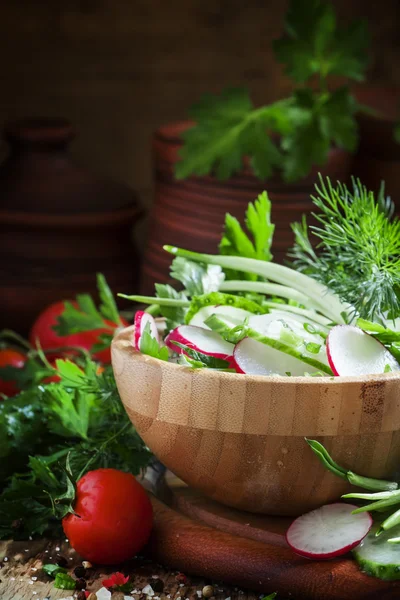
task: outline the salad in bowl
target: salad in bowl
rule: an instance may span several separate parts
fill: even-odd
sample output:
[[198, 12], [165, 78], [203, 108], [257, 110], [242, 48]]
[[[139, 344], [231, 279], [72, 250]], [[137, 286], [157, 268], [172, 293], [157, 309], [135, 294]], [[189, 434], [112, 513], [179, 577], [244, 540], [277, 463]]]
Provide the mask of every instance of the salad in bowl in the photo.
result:
[[[316, 224], [308, 228], [305, 217], [302, 223], [292, 224], [296, 242], [290, 253], [292, 261], [289, 267], [272, 262], [271, 247], [274, 229], [271, 220], [271, 204], [265, 191], [248, 207], [244, 218], [248, 232], [228, 213], [218, 255], [201, 254], [172, 246], [163, 247], [174, 256], [171, 266], [171, 276], [180, 288], [164, 284], [155, 284], [155, 297], [120, 295], [136, 302], [150, 305], [135, 315], [135, 347], [140, 352], [195, 368], [204, 368], [267, 376], [355, 376], [400, 371], [400, 221], [393, 217], [394, 206], [381, 192], [378, 199], [357, 181], [353, 179], [353, 191], [342, 184], [335, 186], [321, 178], [314, 197]], [[316, 249], [311, 242], [310, 232], [316, 242]]]

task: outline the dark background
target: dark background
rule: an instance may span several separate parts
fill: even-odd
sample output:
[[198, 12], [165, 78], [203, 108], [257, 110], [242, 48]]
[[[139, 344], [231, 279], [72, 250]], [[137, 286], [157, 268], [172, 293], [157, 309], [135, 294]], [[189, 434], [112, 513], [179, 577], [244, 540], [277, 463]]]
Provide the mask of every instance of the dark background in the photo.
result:
[[[205, 91], [217, 91], [228, 85], [248, 84], [256, 103], [273, 100], [287, 93], [290, 85], [272, 56], [271, 41], [280, 34], [287, 3], [281, 0], [63, 0], [2, 0], [0, 7], [0, 70], [1, 76], [0, 123], [11, 117], [31, 115], [65, 116], [71, 119], [80, 134], [72, 147], [72, 153], [82, 163], [125, 182], [136, 188], [145, 204], [151, 203], [151, 134], [156, 127], [168, 121], [184, 118], [189, 105]], [[342, 22], [363, 16], [368, 19], [373, 40], [369, 81], [378, 84], [400, 84], [400, 0], [336, 0], [334, 4]]]

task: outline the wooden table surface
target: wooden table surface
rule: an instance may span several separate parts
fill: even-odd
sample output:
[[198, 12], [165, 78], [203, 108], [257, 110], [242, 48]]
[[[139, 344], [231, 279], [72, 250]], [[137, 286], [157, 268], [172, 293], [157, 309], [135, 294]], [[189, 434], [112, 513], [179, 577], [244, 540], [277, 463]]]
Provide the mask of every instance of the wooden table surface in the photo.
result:
[[[59, 600], [72, 597], [73, 591], [54, 589], [53, 582], [42, 570], [42, 565], [48, 563], [56, 563], [60, 556], [65, 557], [70, 565], [71, 571], [81, 563], [78, 557], [66, 541], [35, 540], [30, 542], [0, 542], [0, 600]], [[102, 586], [101, 582], [109, 574], [119, 570], [131, 576], [132, 588], [137, 592], [131, 596], [137, 600], [146, 600], [146, 596], [141, 591], [147, 584], [154, 585], [157, 589], [156, 579], [160, 579], [164, 584], [164, 593], [156, 592], [153, 600], [177, 600], [181, 599], [199, 600], [199, 594], [205, 585], [210, 583], [217, 584], [215, 588], [215, 600], [257, 600], [261, 595], [198, 578], [192, 578], [187, 573], [188, 583], [181, 585], [176, 579], [177, 571], [173, 572], [144, 558], [131, 562], [119, 568], [115, 567], [92, 569], [87, 573], [88, 591], [98, 591]]]

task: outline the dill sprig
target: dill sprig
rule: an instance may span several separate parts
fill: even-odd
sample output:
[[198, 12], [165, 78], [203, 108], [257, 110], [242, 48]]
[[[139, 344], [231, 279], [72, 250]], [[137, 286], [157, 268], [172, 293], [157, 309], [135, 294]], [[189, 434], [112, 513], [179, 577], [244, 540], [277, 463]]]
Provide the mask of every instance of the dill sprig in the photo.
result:
[[[371, 320], [386, 318], [394, 319], [400, 315], [400, 221], [394, 214], [394, 206], [390, 198], [385, 198], [383, 184], [377, 197], [356, 179], [352, 177], [352, 189], [339, 182], [335, 188], [327, 177], [326, 181], [319, 175], [319, 184], [315, 185], [316, 194], [311, 197], [318, 211], [312, 214], [319, 224], [308, 226], [305, 217], [302, 222], [291, 225], [295, 235], [295, 244], [289, 254], [296, 268], [328, 286], [343, 301], [352, 305], [359, 317]], [[314, 250], [310, 238], [310, 231], [319, 241]]]

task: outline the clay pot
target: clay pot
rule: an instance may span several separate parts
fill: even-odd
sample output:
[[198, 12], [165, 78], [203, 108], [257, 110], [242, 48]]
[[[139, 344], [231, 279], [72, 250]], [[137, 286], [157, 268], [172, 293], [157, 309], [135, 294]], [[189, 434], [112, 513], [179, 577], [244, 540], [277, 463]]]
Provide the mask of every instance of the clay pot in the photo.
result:
[[397, 474], [400, 457], [400, 413], [398, 409], [400, 378], [398, 373], [358, 377], [264, 377], [190, 368], [156, 359], [136, 352], [132, 344], [132, 326], [118, 334], [112, 345], [112, 362], [119, 392], [126, 410], [141, 437], [162, 463], [187, 484], [218, 502], [250, 512], [294, 516], [338, 499], [352, 488], [348, 483], [327, 471], [306, 444], [304, 437], [320, 440], [338, 463], [355, 472], [370, 477], [390, 479]]
[[361, 113], [357, 117], [359, 126], [360, 142], [358, 151], [355, 157], [352, 171], [355, 176], [360, 178], [363, 184], [374, 191], [378, 191], [382, 180], [385, 181], [385, 192], [395, 200], [400, 194], [400, 181], [399, 177], [400, 163], [400, 144], [395, 141], [394, 136], [395, 123], [400, 121], [400, 88], [396, 87], [360, 86], [353, 90], [358, 102], [378, 111], [379, 115], [373, 115]]
[[0, 248], [1, 260], [0, 273], [2, 292], [0, 296], [0, 328], [12, 328], [26, 334], [37, 314], [48, 304], [61, 299], [74, 297], [78, 293], [96, 291], [96, 272], [103, 272], [114, 291], [133, 290], [138, 271], [138, 256], [131, 242], [131, 229], [142, 213], [135, 193], [124, 185], [97, 176], [72, 162], [66, 152], [73, 135], [72, 125], [64, 120], [39, 119], [12, 123], [6, 126], [4, 136], [10, 145], [10, 153], [0, 168]]
[[328, 163], [323, 167], [313, 169], [309, 176], [298, 182], [286, 185], [277, 175], [266, 182], [259, 181], [252, 173], [244, 160], [244, 170], [227, 181], [222, 182], [211, 176], [199, 177], [191, 177], [185, 180], [176, 180], [174, 176], [174, 166], [179, 158], [178, 152], [181, 145], [180, 134], [191, 125], [189, 121], [167, 125], [161, 128], [155, 133], [153, 141], [153, 157], [155, 173], [155, 199], [150, 221], [148, 237], [141, 279], [141, 293], [152, 293], [154, 282], [168, 281], [168, 270], [171, 258], [161, 249], [163, 244], [177, 245], [199, 252], [216, 253], [221, 237], [225, 215], [227, 211], [242, 221], [248, 202], [254, 201], [259, 193], [266, 189], [272, 202], [272, 220], [276, 227], [273, 248], [274, 260], [281, 263], [286, 257], [286, 253], [293, 243], [293, 236], [290, 223], [300, 220], [302, 215], [310, 210], [312, 206], [310, 198], [318, 170], [336, 180], [345, 181], [349, 176], [351, 157], [347, 152], [334, 148], [330, 152]]

